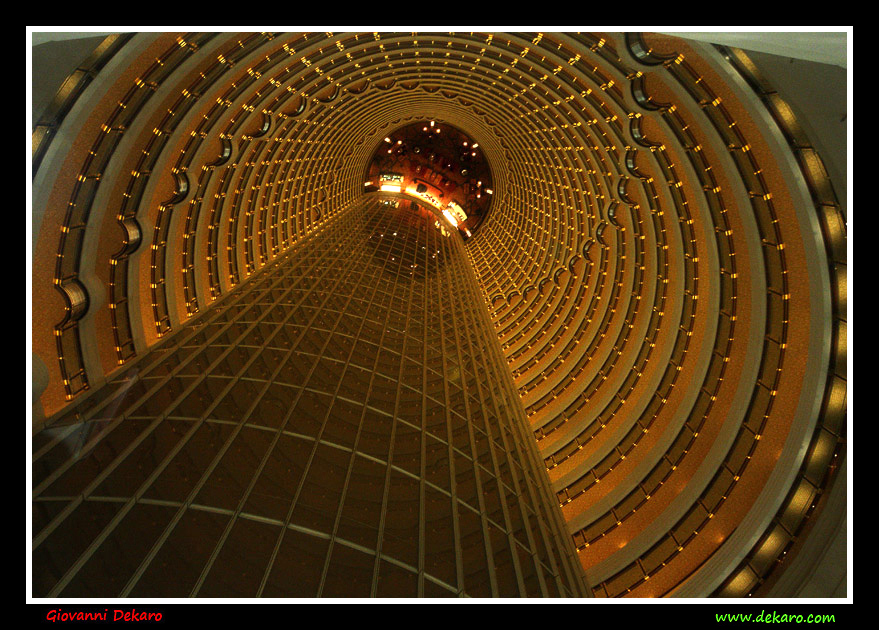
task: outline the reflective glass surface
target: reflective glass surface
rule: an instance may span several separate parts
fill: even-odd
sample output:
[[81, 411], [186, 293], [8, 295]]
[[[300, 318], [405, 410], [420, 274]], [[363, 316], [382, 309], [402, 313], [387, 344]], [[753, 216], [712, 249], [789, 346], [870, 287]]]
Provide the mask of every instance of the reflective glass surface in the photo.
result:
[[160, 345], [161, 360], [144, 359], [129, 370], [128, 383], [78, 424], [55, 423], [35, 443], [44, 444], [34, 463], [34, 596], [236, 597], [583, 596], [584, 588], [570, 538], [563, 530], [526, 425], [524, 413], [487, 318], [458, 233], [444, 229], [441, 217], [409, 200], [369, 195], [245, 284], [215, 309]]

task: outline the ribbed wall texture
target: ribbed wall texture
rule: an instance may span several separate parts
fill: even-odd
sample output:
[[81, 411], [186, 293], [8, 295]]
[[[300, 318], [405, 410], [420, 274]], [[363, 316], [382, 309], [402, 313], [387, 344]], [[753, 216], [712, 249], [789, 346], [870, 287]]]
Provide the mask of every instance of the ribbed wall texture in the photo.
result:
[[[52, 427], [71, 405], [95, 406], [100, 385], [143, 361], [148, 349], [179, 330], [316, 231], [323, 231], [362, 197], [367, 161], [384, 136], [409, 123], [428, 119], [453, 125], [478, 142], [493, 172], [494, 194], [492, 213], [465, 247], [481, 302], [512, 376], [556, 500], [591, 588], [596, 596], [760, 595], [795, 552], [845, 453], [846, 261], [845, 220], [822, 163], [784, 102], [755, 72], [746, 55], [650, 34], [469, 33], [137, 34], [108, 45], [89, 87], [60, 96], [54, 119], [36, 130], [34, 301], [33, 357], [47, 375], [37, 406], [37, 427]], [[35, 467], [61, 442], [49, 428], [35, 437]]]

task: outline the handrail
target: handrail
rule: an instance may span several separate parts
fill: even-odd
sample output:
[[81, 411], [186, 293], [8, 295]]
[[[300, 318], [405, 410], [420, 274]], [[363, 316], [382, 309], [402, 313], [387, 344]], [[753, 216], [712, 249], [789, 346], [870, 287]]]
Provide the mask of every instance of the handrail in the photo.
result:
[[[740, 597], [758, 595], [767, 590], [777, 579], [779, 567], [804, 541], [798, 536], [821, 509], [823, 501], [838, 473], [846, 452], [846, 422], [847, 405], [845, 394], [847, 348], [845, 342], [846, 314], [835, 292], [832, 304], [832, 336], [834, 340], [818, 424], [809, 443], [808, 453], [786, 499], [765, 532], [732, 574], [712, 595]], [[822, 232], [822, 236], [827, 252], [831, 286], [837, 287], [845, 283], [847, 260], [846, 241], [846, 218], [822, 161], [814, 147], [808, 142], [786, 102], [764, 81], [756, 67], [744, 51], [739, 49], [715, 46], [728, 59], [735, 70], [755, 92], [782, 132], [801, 170], [814, 201]], [[787, 514], [792, 503], [797, 501], [800, 488], [812, 487], [817, 495], [811, 506], [793, 524]], [[777, 546], [772, 558], [764, 551], [774, 547], [773, 536], [779, 527], [790, 535], [790, 543]], [[746, 592], [736, 592], [736, 583], [743, 583], [742, 577], [753, 577]], [[759, 556], [759, 566], [751, 566]]]
[[65, 117], [96, 75], [125, 44], [133, 37], [134, 33], [121, 33], [107, 36], [82, 63], [78, 65], [62, 84], [45, 110], [33, 124], [32, 139], [32, 179], [36, 177], [40, 165]]

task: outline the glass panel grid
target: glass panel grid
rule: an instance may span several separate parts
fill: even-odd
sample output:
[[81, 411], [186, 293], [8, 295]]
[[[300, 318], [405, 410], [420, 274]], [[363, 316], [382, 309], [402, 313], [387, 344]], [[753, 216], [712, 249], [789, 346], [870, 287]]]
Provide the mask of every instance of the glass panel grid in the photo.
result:
[[[35, 554], [54, 559], [34, 577], [34, 595], [255, 597], [458, 596], [513, 596], [582, 595], [586, 593], [559, 523], [546, 515], [554, 506], [546, 485], [541, 485], [535, 448], [527, 443], [524, 412], [497, 348], [458, 235], [441, 230], [436, 215], [412, 202], [372, 199], [362, 201], [334, 217], [332, 227], [302, 240], [295, 250], [261, 272], [185, 332], [164, 343], [157, 359], [140, 361], [88, 415], [75, 416], [82, 430], [59, 426], [59, 443], [85, 439], [85, 447], [67, 451], [42, 446], [35, 502], [51, 507], [34, 539]], [[113, 554], [141, 526], [150, 534], [114, 565]], [[61, 549], [77, 527], [78, 546]], [[97, 571], [118, 572], [92, 584]]]

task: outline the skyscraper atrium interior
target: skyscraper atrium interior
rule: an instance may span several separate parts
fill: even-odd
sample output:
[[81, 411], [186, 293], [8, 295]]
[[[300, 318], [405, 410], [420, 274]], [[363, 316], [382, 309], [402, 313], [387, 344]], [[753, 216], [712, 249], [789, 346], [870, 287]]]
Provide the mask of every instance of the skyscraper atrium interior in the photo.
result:
[[34, 598], [552, 597], [557, 598], [846, 598], [848, 579], [848, 354], [846, 69], [826, 60], [658, 33], [469, 32], [144, 32], [58, 35], [33, 48], [30, 322], [30, 590]]

